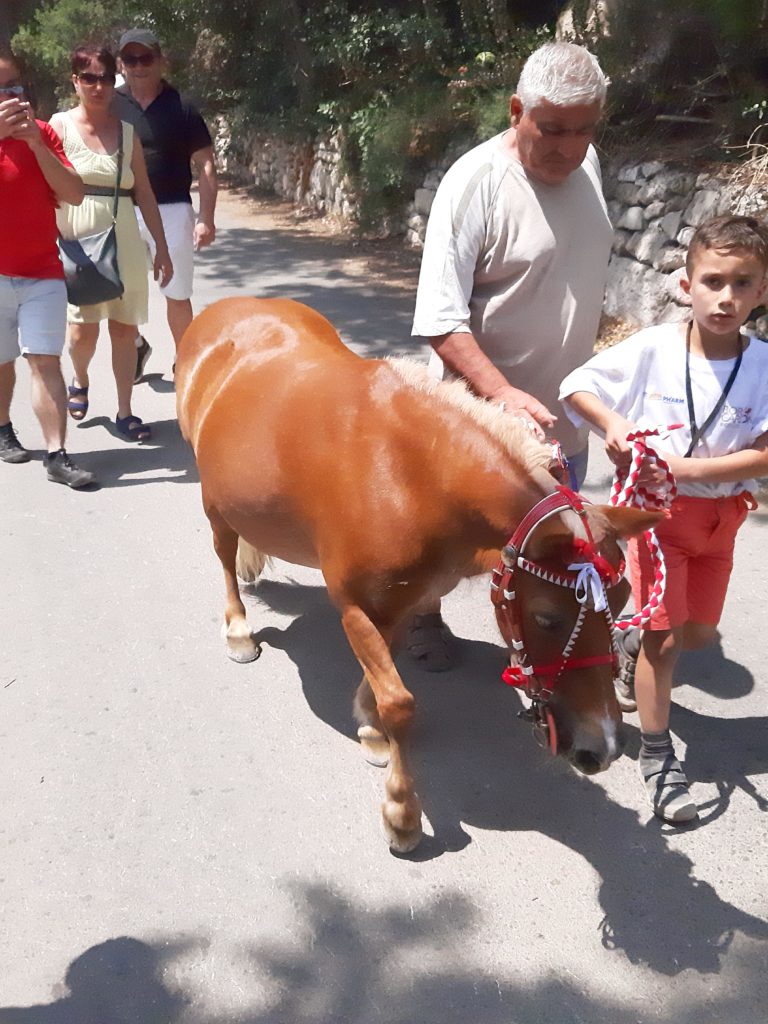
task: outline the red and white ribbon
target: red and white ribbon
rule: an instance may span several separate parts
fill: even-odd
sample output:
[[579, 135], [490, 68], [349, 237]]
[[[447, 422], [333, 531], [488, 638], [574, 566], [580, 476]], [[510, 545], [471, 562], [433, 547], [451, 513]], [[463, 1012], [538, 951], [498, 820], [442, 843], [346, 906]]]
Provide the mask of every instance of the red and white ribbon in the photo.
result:
[[[644, 509], [659, 510], [669, 508], [677, 492], [676, 482], [668, 464], [647, 442], [647, 438], [663, 434], [679, 425], [670, 427], [639, 430], [629, 433], [627, 439], [631, 449], [631, 461], [628, 470], [616, 469], [609, 503], [615, 507], [632, 506]], [[654, 582], [646, 605], [632, 616], [615, 622], [617, 629], [624, 630], [633, 627], [641, 627], [647, 624], [662, 601], [666, 583], [666, 567], [661, 547], [654, 530], [650, 529], [643, 534], [650, 553], [654, 572]], [[663, 470], [664, 482], [651, 490], [638, 482], [641, 468], [645, 460]]]

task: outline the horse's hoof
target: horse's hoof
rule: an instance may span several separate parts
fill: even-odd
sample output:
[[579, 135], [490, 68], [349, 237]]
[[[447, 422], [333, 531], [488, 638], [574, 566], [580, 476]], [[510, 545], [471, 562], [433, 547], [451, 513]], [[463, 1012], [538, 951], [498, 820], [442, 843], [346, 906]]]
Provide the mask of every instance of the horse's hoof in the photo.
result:
[[260, 645], [251, 640], [250, 644], [247, 641], [227, 642], [226, 649], [227, 656], [233, 661], [240, 664], [244, 664], [252, 662], [258, 659], [262, 653], [262, 649]]
[[371, 726], [360, 726], [357, 733], [363, 755], [367, 762], [377, 767], [386, 767], [389, 762], [390, 753], [388, 740], [376, 729]]
[[418, 800], [409, 804], [386, 800], [382, 806], [382, 825], [385, 836], [393, 853], [404, 854], [412, 852], [420, 843], [422, 836], [421, 809]]
[[400, 855], [405, 855], [414, 851], [418, 846], [421, 841], [423, 835], [420, 823], [417, 829], [406, 832], [401, 830], [395, 829], [382, 819], [382, 828], [386, 839], [392, 853]]

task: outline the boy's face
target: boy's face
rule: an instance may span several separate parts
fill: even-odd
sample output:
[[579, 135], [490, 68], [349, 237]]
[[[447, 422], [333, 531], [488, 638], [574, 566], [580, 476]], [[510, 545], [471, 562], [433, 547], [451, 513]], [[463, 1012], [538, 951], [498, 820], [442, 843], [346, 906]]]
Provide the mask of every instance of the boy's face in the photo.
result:
[[761, 304], [766, 292], [766, 269], [756, 256], [736, 250], [723, 250], [701, 249], [695, 253], [690, 279], [681, 278], [681, 286], [684, 292], [690, 296], [694, 318], [700, 327], [713, 334], [720, 335], [736, 332], [746, 320], [751, 310]]

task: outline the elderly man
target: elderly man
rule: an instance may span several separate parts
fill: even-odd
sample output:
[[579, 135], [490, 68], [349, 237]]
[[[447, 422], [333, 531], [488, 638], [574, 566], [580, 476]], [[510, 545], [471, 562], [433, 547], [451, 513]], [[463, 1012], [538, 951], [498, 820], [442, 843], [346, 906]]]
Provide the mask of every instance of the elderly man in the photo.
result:
[[[434, 374], [463, 377], [475, 394], [503, 404], [510, 413], [525, 418], [539, 437], [549, 432], [559, 439], [579, 485], [584, 479], [587, 461], [587, 434], [574, 428], [559, 407], [558, 392], [561, 380], [590, 356], [597, 333], [613, 233], [602, 194], [599, 164], [591, 142], [602, 114], [607, 82], [595, 58], [585, 48], [569, 43], [548, 43], [529, 56], [510, 104], [511, 128], [463, 155], [447, 172], [437, 192], [428, 223], [417, 295], [413, 333], [428, 339], [433, 348], [430, 366]], [[452, 660], [448, 635], [434, 606], [415, 618], [407, 635], [410, 652], [429, 670], [449, 668]]]
[[[164, 79], [166, 63], [156, 36], [149, 29], [135, 28], [124, 33], [119, 42], [118, 52], [125, 84], [115, 91], [115, 110], [120, 118], [133, 124], [143, 146], [149, 178], [158, 203], [174, 269], [173, 279], [160, 290], [166, 298], [168, 324], [176, 346], [192, 319], [193, 252], [215, 241], [214, 215], [217, 193], [217, 180], [211, 136], [198, 110]], [[140, 380], [151, 348], [143, 338], [138, 337], [136, 380]], [[199, 193], [199, 213], [195, 220], [190, 191], [192, 180], [191, 166], [197, 172]], [[137, 210], [141, 232], [152, 252], [153, 242]]]

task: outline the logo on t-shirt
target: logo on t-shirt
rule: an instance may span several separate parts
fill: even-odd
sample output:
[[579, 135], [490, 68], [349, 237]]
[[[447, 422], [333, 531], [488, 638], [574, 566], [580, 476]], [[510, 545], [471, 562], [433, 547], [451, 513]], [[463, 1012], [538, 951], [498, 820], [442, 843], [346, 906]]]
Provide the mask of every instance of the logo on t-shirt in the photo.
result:
[[652, 392], [645, 392], [645, 397], [652, 401], [659, 401], [668, 404], [683, 404], [685, 400], [681, 397], [676, 397], [662, 394], [659, 392], [656, 391]]
[[733, 407], [726, 403], [721, 412], [719, 419], [720, 423], [724, 425], [728, 425], [745, 424], [751, 422], [752, 412], [752, 407]]

